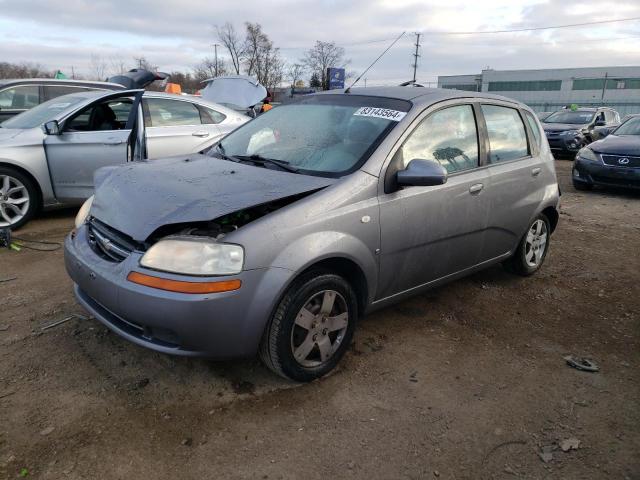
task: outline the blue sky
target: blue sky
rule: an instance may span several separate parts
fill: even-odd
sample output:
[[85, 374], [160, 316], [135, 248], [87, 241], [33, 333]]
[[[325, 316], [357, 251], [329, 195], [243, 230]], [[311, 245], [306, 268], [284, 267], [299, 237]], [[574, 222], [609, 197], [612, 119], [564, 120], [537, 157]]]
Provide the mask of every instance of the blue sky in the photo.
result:
[[[144, 56], [164, 71], [187, 70], [207, 56], [212, 56], [215, 26], [230, 20], [240, 30], [244, 21], [260, 22], [288, 62], [296, 62], [315, 40], [333, 41], [345, 47], [347, 57], [351, 59], [350, 70], [361, 71], [386, 47], [387, 42], [357, 44], [363, 42], [393, 38], [403, 31], [408, 33], [367, 76], [369, 84], [396, 83], [410, 78], [415, 30], [424, 32], [418, 76], [421, 81], [433, 81], [438, 74], [476, 73], [486, 66], [497, 69], [568, 67], [640, 64], [640, 20], [593, 26], [528, 32], [481, 35], [442, 35], [437, 32], [481, 31], [545, 26], [635, 17], [640, 17], [640, 1], [579, 0], [553, 1], [533, 0], [519, 1], [499, 0], [481, 1], [451, 0], [354, 0], [347, 2], [332, 0], [261, 0], [228, 1], [193, 0], [181, 4], [173, 0], [148, 0], [110, 1], [66, 0], [59, 2], [35, 0], [0, 0], [0, 32], [3, 46], [0, 61], [39, 63], [45, 67], [70, 72], [71, 66], [80, 74], [89, 75], [92, 71], [92, 57], [100, 56], [107, 65], [123, 62], [132, 67], [134, 57]], [[226, 52], [219, 50], [222, 59]]]

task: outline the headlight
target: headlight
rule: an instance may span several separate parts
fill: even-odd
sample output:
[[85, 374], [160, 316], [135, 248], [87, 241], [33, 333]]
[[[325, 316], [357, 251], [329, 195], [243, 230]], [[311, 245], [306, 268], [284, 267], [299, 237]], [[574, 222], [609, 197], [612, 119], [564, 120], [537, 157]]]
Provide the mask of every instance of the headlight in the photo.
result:
[[591, 149], [587, 147], [583, 147], [583, 148], [579, 150], [577, 156], [585, 160], [596, 162], [600, 162], [596, 154]]
[[194, 238], [176, 237], [162, 240], [153, 245], [144, 255], [140, 262], [141, 266], [156, 270], [180, 274], [204, 276], [237, 274], [242, 271], [244, 255], [243, 248], [238, 245], [219, 243], [206, 238]]
[[580, 131], [578, 130], [569, 130], [558, 133], [561, 136], [576, 136], [580, 134]]
[[94, 196], [90, 196], [84, 203], [81, 207], [77, 214], [75, 218], [75, 229], [79, 228], [80, 226], [84, 224], [89, 214], [94, 198]]

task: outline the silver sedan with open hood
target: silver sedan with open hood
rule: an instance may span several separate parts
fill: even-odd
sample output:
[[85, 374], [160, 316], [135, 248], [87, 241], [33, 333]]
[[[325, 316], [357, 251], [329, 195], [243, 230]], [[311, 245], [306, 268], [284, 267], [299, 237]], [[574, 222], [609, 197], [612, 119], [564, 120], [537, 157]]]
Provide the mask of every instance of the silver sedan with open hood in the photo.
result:
[[251, 118], [225, 107], [194, 97], [180, 96], [137, 90], [121, 90], [116, 92], [92, 91], [65, 95], [43, 103], [2, 123], [0, 130], [0, 227], [17, 228], [26, 223], [39, 209], [80, 204], [93, 194], [93, 175], [97, 168], [139, 160], [196, 153], [207, 149], [225, 135]]
[[254, 356], [258, 351], [265, 364], [280, 375], [303, 382], [316, 378], [333, 369], [349, 347], [358, 318], [367, 312], [502, 261], [514, 273], [530, 275], [542, 266], [558, 219], [559, 196], [552, 155], [535, 114], [524, 105], [501, 97], [450, 90], [396, 87], [310, 95], [258, 117], [225, 137], [206, 154], [104, 168], [97, 172], [95, 196], [79, 211], [75, 228], [65, 241], [65, 261], [79, 301], [97, 320], [130, 341], [161, 352], [222, 358]]

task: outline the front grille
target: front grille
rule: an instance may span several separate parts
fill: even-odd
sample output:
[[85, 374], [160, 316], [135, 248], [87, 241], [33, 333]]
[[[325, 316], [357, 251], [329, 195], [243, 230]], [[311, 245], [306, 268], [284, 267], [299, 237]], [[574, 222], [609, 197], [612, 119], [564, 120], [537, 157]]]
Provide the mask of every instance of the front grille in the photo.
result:
[[615, 155], [601, 155], [603, 161], [606, 165], [619, 167], [630, 168], [640, 168], [640, 157], [635, 156]]
[[110, 261], [119, 263], [126, 259], [139, 246], [132, 239], [92, 217], [88, 222], [88, 240], [91, 247], [100, 257]]

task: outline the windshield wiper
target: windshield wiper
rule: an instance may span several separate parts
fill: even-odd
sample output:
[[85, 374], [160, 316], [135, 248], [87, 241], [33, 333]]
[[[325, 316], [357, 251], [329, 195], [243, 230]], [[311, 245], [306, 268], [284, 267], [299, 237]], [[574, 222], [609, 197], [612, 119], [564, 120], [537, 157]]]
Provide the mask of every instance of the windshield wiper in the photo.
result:
[[217, 143], [219, 144], [215, 147], [218, 153], [223, 159], [236, 162], [237, 164], [241, 160], [233, 156], [227, 155], [223, 146], [222, 147], [222, 143]]
[[238, 155], [234, 157], [241, 160], [250, 161], [256, 164], [261, 165], [270, 164], [275, 165], [285, 170], [293, 173], [297, 173], [300, 169], [293, 167], [291, 167], [287, 161], [263, 157], [257, 154], [251, 155]]

